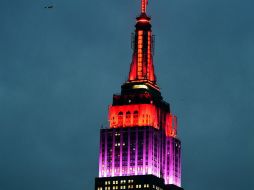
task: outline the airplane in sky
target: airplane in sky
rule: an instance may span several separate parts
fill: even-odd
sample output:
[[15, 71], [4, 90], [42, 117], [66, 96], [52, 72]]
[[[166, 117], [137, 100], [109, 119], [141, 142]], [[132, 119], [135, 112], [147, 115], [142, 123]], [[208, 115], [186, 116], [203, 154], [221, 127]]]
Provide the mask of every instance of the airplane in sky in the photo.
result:
[[48, 9], [53, 9], [55, 7], [52, 5], [48, 5], [50, 6], [46, 6], [43, 8]]

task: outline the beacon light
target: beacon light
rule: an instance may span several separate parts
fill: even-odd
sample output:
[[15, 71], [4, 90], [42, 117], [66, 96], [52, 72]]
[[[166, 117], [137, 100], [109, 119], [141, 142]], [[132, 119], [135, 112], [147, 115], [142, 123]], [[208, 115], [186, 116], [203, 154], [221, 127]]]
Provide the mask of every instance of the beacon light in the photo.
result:
[[144, 85], [135, 85], [134, 84], [133, 89], [148, 89], [148, 86]]

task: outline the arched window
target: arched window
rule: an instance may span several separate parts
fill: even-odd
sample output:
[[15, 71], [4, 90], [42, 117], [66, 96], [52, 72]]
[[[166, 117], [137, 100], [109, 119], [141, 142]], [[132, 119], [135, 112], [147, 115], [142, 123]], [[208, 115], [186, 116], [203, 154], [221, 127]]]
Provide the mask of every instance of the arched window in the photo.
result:
[[123, 124], [123, 112], [119, 112], [118, 115], [118, 126], [122, 126]]
[[128, 126], [131, 124], [131, 113], [132, 112], [128, 111], [126, 113], [126, 118], [125, 125]]
[[134, 111], [133, 116], [133, 125], [138, 125], [138, 111], [136, 111], [138, 110]]
[[113, 116], [111, 122], [112, 120], [112, 126], [116, 126], [117, 122], [116, 124], [116, 120], [115, 116]]

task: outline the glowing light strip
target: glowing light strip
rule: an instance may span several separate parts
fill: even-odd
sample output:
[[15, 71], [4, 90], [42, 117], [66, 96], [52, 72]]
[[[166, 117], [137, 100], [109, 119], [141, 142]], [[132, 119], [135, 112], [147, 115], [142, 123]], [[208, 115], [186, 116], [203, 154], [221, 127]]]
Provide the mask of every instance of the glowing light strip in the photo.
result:
[[147, 56], [147, 78], [150, 79], [150, 73], [151, 59], [151, 33], [152, 32], [148, 31], [148, 41]]
[[148, 2], [148, 0], [142, 0], [141, 3], [141, 13], [146, 13], [146, 9]]
[[149, 20], [145, 19], [141, 19], [137, 20], [137, 22], [151, 22]]
[[135, 85], [134, 84], [133, 89], [148, 89], [148, 86], [144, 85]]
[[142, 69], [143, 55], [143, 51], [142, 53], [143, 49], [143, 31], [138, 31], [138, 60], [137, 69], [138, 79], [142, 78]]

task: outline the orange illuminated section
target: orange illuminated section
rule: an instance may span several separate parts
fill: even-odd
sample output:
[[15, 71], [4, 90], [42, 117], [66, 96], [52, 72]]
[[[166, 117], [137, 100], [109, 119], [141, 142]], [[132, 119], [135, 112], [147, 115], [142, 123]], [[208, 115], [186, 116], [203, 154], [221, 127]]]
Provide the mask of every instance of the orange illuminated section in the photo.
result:
[[151, 59], [151, 33], [152, 32], [148, 31], [148, 38], [147, 45], [148, 43], [147, 52], [147, 73], [148, 79], [150, 79], [150, 75], [151, 71], [150, 73]]
[[131, 65], [131, 67], [129, 75], [129, 80], [132, 81], [136, 79], [136, 78], [137, 68], [136, 70], [137, 66], [137, 61], [135, 60], [137, 60], [135, 55], [134, 53]]
[[135, 19], [137, 23], [136, 26], [135, 36], [133, 36], [132, 41], [132, 48], [134, 49], [131, 66], [129, 74], [128, 82], [141, 82], [141, 80], [145, 80], [153, 85], [156, 84], [156, 78], [154, 73], [153, 58], [152, 52], [153, 44], [152, 34], [150, 21], [151, 19], [146, 14], [146, 9], [148, 2], [148, 0], [142, 0], [141, 3], [141, 15]]
[[171, 137], [176, 137], [177, 135], [177, 117], [169, 113], [166, 116], [166, 121], [165, 130], [166, 136]]
[[137, 48], [138, 54], [138, 60], [137, 69], [138, 79], [141, 79], [142, 77], [142, 67], [143, 63], [142, 65], [143, 61], [143, 31], [138, 31], [138, 50]]
[[158, 115], [156, 106], [152, 104], [131, 104], [133, 105], [114, 106], [110, 106], [109, 109], [109, 118], [110, 128], [133, 127], [151, 126], [158, 129], [159, 129]]

